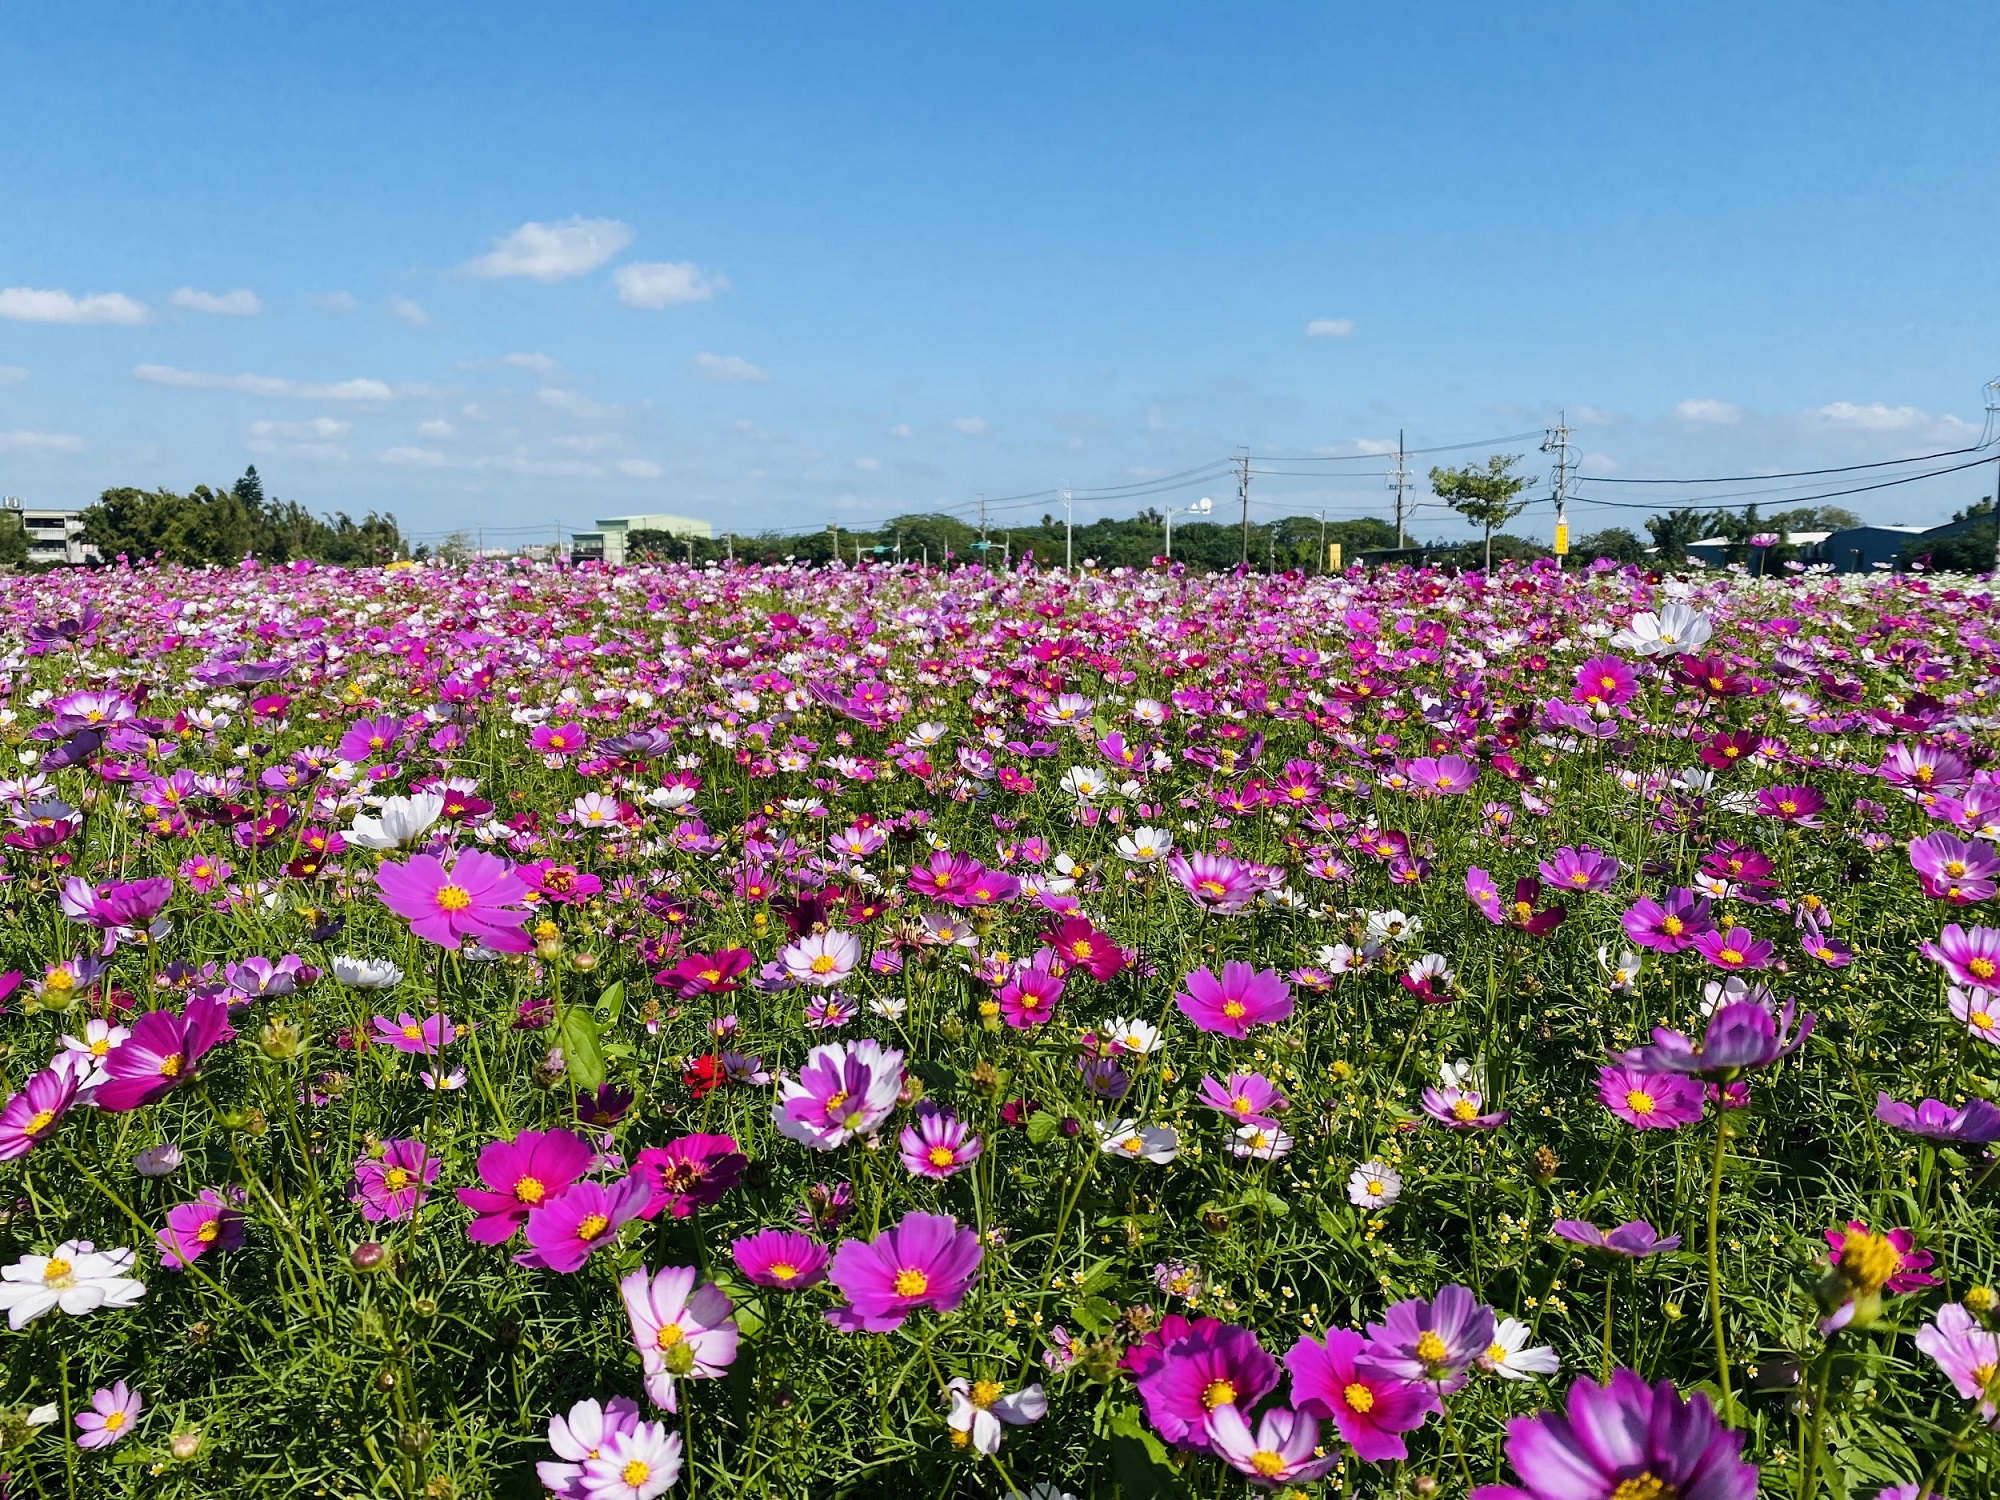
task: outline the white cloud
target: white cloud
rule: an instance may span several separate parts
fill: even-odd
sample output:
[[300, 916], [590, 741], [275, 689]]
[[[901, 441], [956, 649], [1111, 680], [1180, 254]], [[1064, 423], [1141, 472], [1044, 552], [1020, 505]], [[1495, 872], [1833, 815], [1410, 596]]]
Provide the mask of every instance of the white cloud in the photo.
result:
[[84, 444], [81, 438], [68, 434], [22, 431], [0, 432], [0, 452], [28, 453], [33, 454], [73, 453], [83, 451]]
[[493, 251], [466, 264], [465, 270], [476, 276], [491, 278], [522, 276], [550, 283], [587, 273], [604, 264], [627, 247], [634, 237], [632, 229], [619, 220], [574, 217], [555, 223], [529, 222], [495, 240]]
[[531, 353], [511, 353], [503, 357], [502, 363], [511, 367], [525, 369], [546, 377], [553, 376], [560, 368], [559, 362], [546, 355], [538, 352]]
[[708, 301], [730, 284], [724, 275], [706, 273], [694, 263], [657, 262], [628, 264], [618, 268], [614, 275], [620, 301], [629, 306], [654, 310], [690, 303]]
[[768, 383], [771, 378], [767, 370], [741, 357], [733, 355], [721, 356], [710, 353], [698, 353], [690, 359], [690, 368], [704, 380], [716, 383]]
[[146, 322], [150, 314], [144, 305], [120, 293], [90, 294], [78, 299], [64, 290], [40, 290], [21, 287], [0, 289], [0, 318], [29, 322], [80, 324], [136, 324]]
[[308, 294], [305, 300], [308, 304], [325, 311], [338, 314], [352, 313], [358, 306], [357, 299], [347, 292], [338, 290], [333, 292]]
[[1307, 337], [1320, 338], [1348, 338], [1355, 332], [1355, 321], [1350, 318], [1322, 318], [1311, 320], [1306, 327]]
[[907, 438], [911, 436], [913, 430], [909, 424], [901, 423], [891, 427], [888, 431], [890, 435], [900, 438]]
[[264, 310], [260, 299], [249, 289], [238, 289], [220, 294], [211, 293], [184, 286], [174, 292], [170, 300], [174, 306], [207, 314], [230, 316], [253, 316]]
[[432, 419], [419, 424], [416, 430], [419, 436], [435, 440], [449, 439], [456, 436], [456, 429], [449, 422], [439, 419]]
[[342, 438], [352, 432], [353, 423], [327, 416], [299, 422], [281, 422], [261, 419], [250, 424], [249, 431], [253, 437], [293, 441], [316, 440], [323, 441]]
[[870, 457], [861, 457], [854, 460], [854, 466], [861, 471], [871, 473], [878, 472], [881, 468], [880, 460]]
[[1713, 399], [1691, 399], [1680, 402], [1673, 410], [1673, 416], [1685, 423], [1701, 425], [1731, 425], [1737, 423], [1742, 415], [1739, 408], [1729, 403]]
[[407, 446], [387, 448], [381, 456], [381, 461], [390, 465], [410, 467], [442, 467], [446, 462], [445, 455], [439, 451]]
[[956, 431], [969, 436], [982, 435], [990, 430], [989, 425], [984, 419], [974, 416], [953, 419], [950, 424]]
[[538, 399], [543, 404], [576, 416], [588, 418], [611, 418], [621, 414], [621, 408], [615, 404], [597, 402], [578, 392], [555, 387], [544, 387], [538, 391]]
[[182, 370], [169, 366], [143, 364], [134, 368], [134, 377], [150, 383], [179, 388], [221, 390], [250, 395], [299, 399], [349, 401], [389, 401], [395, 397], [390, 385], [380, 380], [361, 378], [331, 383], [302, 382], [284, 378], [253, 375], [225, 375]]
[[574, 452], [586, 454], [594, 454], [608, 451], [623, 445], [623, 438], [615, 434], [601, 433], [599, 434], [571, 435], [555, 439], [555, 446]]
[[664, 471], [659, 465], [650, 461], [636, 458], [623, 460], [616, 465], [620, 472], [631, 477], [647, 479], [656, 479], [661, 477]]
[[24, 366], [0, 366], [0, 385], [8, 385], [24, 383], [29, 377], [29, 370]]
[[395, 297], [389, 300], [389, 307], [394, 316], [411, 327], [424, 328], [429, 326], [430, 318], [421, 305], [411, 299]]
[[1616, 412], [1584, 405], [1569, 409], [1567, 416], [1571, 424], [1578, 427], [1603, 426], [1616, 425], [1621, 419]]
[[1938, 426], [1968, 426], [1961, 419], [1950, 415], [1938, 417], [1912, 406], [1891, 407], [1880, 402], [1862, 405], [1840, 400], [1818, 409], [1815, 415], [1838, 425], [1871, 432], [1894, 432]]

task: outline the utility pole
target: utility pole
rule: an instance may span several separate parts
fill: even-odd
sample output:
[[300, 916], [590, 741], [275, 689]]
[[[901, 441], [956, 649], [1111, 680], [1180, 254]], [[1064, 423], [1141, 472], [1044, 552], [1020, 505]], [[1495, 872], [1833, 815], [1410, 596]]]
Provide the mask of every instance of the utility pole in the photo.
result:
[[1065, 513], [1065, 573], [1069, 576], [1073, 571], [1073, 512], [1072, 493], [1067, 487], [1060, 491]]
[[1250, 457], [1246, 449], [1237, 461], [1239, 472], [1238, 477], [1242, 516], [1241, 528], [1242, 538], [1241, 565], [1247, 567], [1250, 523], [1249, 515]]
[[840, 548], [837, 523], [829, 523], [829, 530], [832, 536], [832, 561], [837, 564], [840, 560]]
[[[1996, 478], [1993, 511], [1996, 529], [1994, 564], [1991, 586], [2000, 589], [2000, 458], [1996, 458]], [[1988, 433], [1992, 430], [1996, 415], [2000, 415], [2000, 379], [1987, 382], [1985, 389], [1985, 404]], [[1983, 432], [1982, 441], [1987, 436]]]
[[1406, 489], [1409, 476], [1405, 461], [1404, 432], [1399, 428], [1396, 470], [1389, 476], [1396, 494], [1395, 511], [1397, 538], [1396, 546], [1400, 550], [1406, 546], [1405, 523], [1406, 510], [1405, 499]]
[[1562, 567], [1569, 548], [1569, 540], [1566, 505], [1571, 468], [1568, 440], [1570, 432], [1566, 425], [1566, 414], [1559, 411], [1558, 424], [1554, 429], [1548, 429], [1540, 451], [1555, 454], [1556, 463], [1553, 475], [1554, 499], [1556, 513], [1554, 547], [1558, 570]]
[[725, 532], [726, 553], [727, 561], [733, 565], [733, 533]]
[[1319, 510], [1320, 532], [1317, 571], [1323, 576], [1326, 571], [1327, 552], [1326, 547], [1326, 531], [1327, 519], [1325, 509]]
[[[987, 528], [986, 501], [982, 491], [978, 497], [980, 539], [982, 544], [981, 549], [982, 553], [990, 549], [985, 545], [988, 541]], [[988, 560], [982, 557], [982, 561]]]

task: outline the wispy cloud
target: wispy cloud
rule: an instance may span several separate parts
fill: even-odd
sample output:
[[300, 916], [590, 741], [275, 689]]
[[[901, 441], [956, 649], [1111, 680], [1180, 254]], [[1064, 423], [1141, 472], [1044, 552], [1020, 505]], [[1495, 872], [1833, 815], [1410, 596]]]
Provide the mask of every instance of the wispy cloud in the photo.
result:
[[68, 434], [28, 431], [0, 432], [0, 452], [39, 454], [74, 453], [83, 451], [85, 445], [80, 437]]
[[575, 217], [553, 223], [529, 222], [496, 239], [492, 251], [467, 263], [464, 269], [471, 275], [487, 278], [526, 277], [549, 283], [581, 275], [599, 267], [624, 250], [634, 239], [633, 229], [619, 220]]
[[695, 354], [690, 361], [690, 368], [702, 379], [715, 383], [769, 383], [771, 376], [767, 370], [739, 356], [733, 355], [726, 356], [703, 352]]
[[328, 383], [247, 374], [227, 375], [183, 370], [164, 365], [143, 364], [135, 367], [133, 376], [145, 382], [176, 388], [230, 391], [238, 394], [295, 399], [346, 401], [388, 401], [394, 398], [394, 390], [385, 382], [367, 377]]
[[78, 298], [63, 290], [43, 290], [20, 287], [0, 289], [0, 317], [16, 321], [71, 324], [137, 324], [146, 322], [150, 314], [144, 305], [120, 293], [98, 293]]
[[983, 435], [990, 430], [989, 424], [982, 418], [975, 416], [953, 418], [949, 425], [960, 433], [970, 436]]
[[25, 367], [8, 365], [0, 366], [0, 385], [10, 385], [24, 383], [29, 377], [30, 371]]
[[410, 327], [423, 328], [430, 326], [430, 318], [420, 304], [413, 300], [399, 297], [392, 297], [389, 301], [389, 307], [393, 315]]
[[174, 306], [211, 315], [234, 316], [253, 316], [263, 311], [263, 305], [258, 297], [249, 289], [238, 289], [218, 294], [183, 286], [174, 292], [170, 300]]
[[1837, 426], [1865, 432], [1912, 432], [1933, 429], [1970, 429], [1970, 425], [1952, 414], [1936, 415], [1912, 406], [1890, 406], [1880, 401], [1866, 404], [1838, 401], [1817, 409], [1814, 415]]
[[321, 417], [300, 422], [256, 421], [249, 425], [247, 447], [253, 453], [278, 455], [322, 462], [345, 462], [350, 455], [342, 442], [352, 431], [352, 423], [341, 419]]
[[450, 422], [439, 419], [432, 419], [420, 423], [416, 429], [419, 436], [434, 440], [445, 440], [457, 436], [457, 430]]
[[656, 479], [661, 477], [664, 472], [660, 465], [648, 460], [633, 458], [620, 461], [617, 465], [619, 472], [631, 477], [646, 479]]
[[620, 301], [629, 306], [657, 310], [672, 306], [708, 301], [728, 287], [727, 278], [718, 273], [707, 273], [693, 263], [656, 262], [627, 264], [618, 268], [614, 275]]
[[357, 299], [347, 292], [335, 290], [331, 292], [308, 294], [305, 299], [309, 305], [331, 313], [342, 314], [354, 312], [358, 306]]
[[387, 449], [381, 454], [381, 461], [386, 464], [403, 467], [443, 467], [447, 461], [443, 452], [411, 446], [400, 446]]
[[1720, 400], [1703, 398], [1684, 400], [1673, 408], [1673, 416], [1682, 422], [1694, 425], [1733, 425], [1741, 421], [1742, 413], [1739, 407]]
[[560, 368], [559, 362], [544, 354], [537, 351], [527, 353], [511, 353], [503, 357], [501, 362], [507, 366], [529, 370], [546, 378], [555, 374]]
[[1308, 337], [1319, 338], [1348, 338], [1355, 332], [1355, 321], [1350, 318], [1321, 318], [1311, 320], [1307, 325], [1305, 330]]

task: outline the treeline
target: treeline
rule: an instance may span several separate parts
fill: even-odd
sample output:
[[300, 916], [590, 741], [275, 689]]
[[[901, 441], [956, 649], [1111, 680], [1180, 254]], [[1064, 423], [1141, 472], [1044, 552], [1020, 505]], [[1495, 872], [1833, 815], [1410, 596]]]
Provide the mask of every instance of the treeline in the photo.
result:
[[343, 512], [317, 516], [298, 503], [266, 497], [254, 465], [229, 489], [198, 486], [189, 493], [131, 488], [110, 489], [81, 513], [82, 539], [96, 547], [106, 563], [123, 556], [135, 562], [154, 558], [187, 566], [232, 565], [247, 555], [272, 564], [307, 558], [339, 566], [377, 565], [407, 554], [395, 516], [371, 512], [359, 522]]

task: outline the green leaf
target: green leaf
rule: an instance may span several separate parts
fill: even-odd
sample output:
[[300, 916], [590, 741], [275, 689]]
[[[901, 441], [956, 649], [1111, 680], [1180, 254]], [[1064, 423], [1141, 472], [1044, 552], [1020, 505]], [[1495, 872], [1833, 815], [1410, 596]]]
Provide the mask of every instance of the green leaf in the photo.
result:
[[621, 980], [605, 988], [598, 997], [596, 1008], [599, 1019], [606, 1026], [614, 1025], [621, 1017], [625, 999], [625, 987]]
[[580, 1006], [571, 1006], [564, 1011], [560, 1027], [560, 1034], [569, 1076], [581, 1089], [594, 1090], [606, 1081], [606, 1067], [597, 1020], [590, 1011]]
[[1147, 1457], [1153, 1464], [1172, 1469], [1174, 1466], [1163, 1441], [1145, 1425], [1138, 1406], [1122, 1405], [1112, 1411], [1107, 1427], [1114, 1436], [1129, 1439], [1141, 1445]]
[[1286, 1200], [1269, 1190], [1254, 1187], [1244, 1190], [1238, 1200], [1240, 1206], [1253, 1213], [1260, 1208], [1269, 1216], [1282, 1217], [1289, 1214], [1290, 1208]]
[[1047, 1144], [1059, 1134], [1061, 1126], [1061, 1118], [1056, 1112], [1044, 1109], [1031, 1115], [1026, 1127], [1026, 1135], [1031, 1145], [1039, 1147]]

